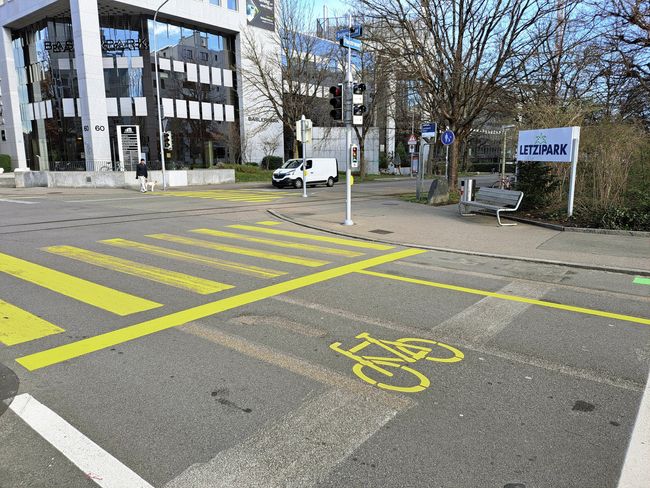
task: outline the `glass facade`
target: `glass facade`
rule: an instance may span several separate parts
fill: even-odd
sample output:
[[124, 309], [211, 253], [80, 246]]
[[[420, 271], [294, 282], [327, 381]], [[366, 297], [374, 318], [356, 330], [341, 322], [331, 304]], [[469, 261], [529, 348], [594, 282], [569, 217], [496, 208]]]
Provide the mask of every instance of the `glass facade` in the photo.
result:
[[[173, 145], [165, 151], [168, 169], [209, 167], [219, 162], [235, 160], [239, 154], [239, 122], [234, 44], [234, 36], [173, 23], [157, 22], [155, 28], [150, 16], [110, 15], [99, 18], [109, 135], [113, 162], [121, 160], [117, 140], [117, 125], [139, 125], [141, 149], [152, 168], [159, 166], [160, 152], [157, 115], [154, 46], [158, 45], [160, 94], [164, 104], [164, 130], [171, 132]], [[73, 36], [70, 19], [45, 19], [25, 29], [13, 32], [13, 47], [19, 82], [19, 93], [28, 166], [33, 170], [86, 169], [83, 140]], [[122, 168], [129, 169], [137, 161], [122, 161]]]

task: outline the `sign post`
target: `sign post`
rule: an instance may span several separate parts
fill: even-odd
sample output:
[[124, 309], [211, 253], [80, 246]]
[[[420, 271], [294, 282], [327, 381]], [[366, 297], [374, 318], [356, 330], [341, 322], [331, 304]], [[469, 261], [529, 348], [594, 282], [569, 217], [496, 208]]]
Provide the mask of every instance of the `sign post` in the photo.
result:
[[306, 119], [303, 114], [300, 121], [296, 122], [296, 134], [298, 135], [297, 139], [302, 142], [302, 160], [303, 176], [302, 180], [303, 182], [303, 197], [307, 198], [307, 179], [306, 156], [306, 143], [311, 141], [312, 131], [312, 122], [310, 119]]
[[441, 140], [442, 144], [446, 146], [445, 174], [445, 176], [448, 180], [449, 152], [449, 146], [455, 141], [455, 136], [454, 132], [447, 127], [441, 136]]
[[571, 127], [519, 131], [517, 150], [517, 161], [571, 163], [570, 176], [570, 183], [567, 210], [568, 217], [572, 216], [573, 210], [575, 187], [575, 182], [580, 135], [580, 127], [575, 126]]

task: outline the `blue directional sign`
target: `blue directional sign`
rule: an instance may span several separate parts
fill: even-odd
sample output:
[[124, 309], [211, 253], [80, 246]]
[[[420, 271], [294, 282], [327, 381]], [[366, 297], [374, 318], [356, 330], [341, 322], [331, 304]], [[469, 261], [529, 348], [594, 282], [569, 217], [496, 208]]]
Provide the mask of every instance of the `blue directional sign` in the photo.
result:
[[443, 145], [451, 145], [454, 141], [455, 140], [455, 136], [454, 132], [450, 130], [446, 130], [442, 135], [441, 137], [441, 141]]
[[345, 28], [345, 29], [338, 30], [336, 33], [336, 40], [339, 41], [346, 37], [350, 37], [350, 30], [349, 28]]
[[346, 47], [352, 49], [352, 50], [361, 51], [362, 49], [362, 43], [359, 39], [355, 39], [347, 37], [345, 37], [340, 40], [340, 44], [342, 47]]
[[435, 139], [437, 131], [437, 124], [435, 123], [425, 123], [421, 124], [421, 133], [422, 137], [427, 138], [433, 138]]

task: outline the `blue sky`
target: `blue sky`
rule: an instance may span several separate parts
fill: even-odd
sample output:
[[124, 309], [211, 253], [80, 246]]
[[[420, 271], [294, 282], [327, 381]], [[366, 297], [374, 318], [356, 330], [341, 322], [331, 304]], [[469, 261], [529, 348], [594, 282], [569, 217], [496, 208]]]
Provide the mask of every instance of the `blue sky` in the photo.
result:
[[[323, 18], [323, 5], [327, 5], [329, 12], [329, 17], [334, 16], [334, 14], [341, 15], [347, 11], [347, 7], [349, 6], [349, 2], [345, 2], [341, 0], [313, 0], [313, 12], [315, 18]], [[307, 4], [310, 2], [307, 0]]]

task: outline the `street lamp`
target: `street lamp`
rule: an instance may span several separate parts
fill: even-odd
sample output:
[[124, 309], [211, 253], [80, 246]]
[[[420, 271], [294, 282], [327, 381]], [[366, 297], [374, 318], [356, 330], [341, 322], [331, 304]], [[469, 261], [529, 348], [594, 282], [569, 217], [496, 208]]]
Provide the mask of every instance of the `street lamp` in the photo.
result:
[[163, 139], [162, 116], [161, 111], [160, 88], [160, 82], [158, 66], [158, 51], [156, 31], [157, 21], [158, 14], [162, 7], [170, 1], [168, 0], [164, 0], [156, 10], [153, 19], [153, 23], [154, 59], [155, 67], [156, 87], [157, 107], [159, 131], [160, 151], [162, 175], [163, 190], [166, 190], [167, 186], [166, 181], [166, 175], [165, 160]]
[[505, 182], [506, 164], [506, 139], [508, 130], [517, 127], [514, 125], [502, 125], [503, 138], [502, 159], [501, 171], [501, 175], [499, 187], [503, 190]]

